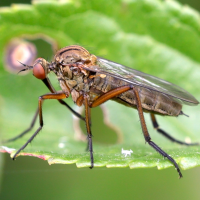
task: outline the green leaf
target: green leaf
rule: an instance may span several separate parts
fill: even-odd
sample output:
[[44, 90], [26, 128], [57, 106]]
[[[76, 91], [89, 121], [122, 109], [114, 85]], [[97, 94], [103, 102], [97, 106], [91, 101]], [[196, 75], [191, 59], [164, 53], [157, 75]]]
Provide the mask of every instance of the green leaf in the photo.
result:
[[[13, 38], [21, 38], [30, 39], [39, 38], [49, 41], [60, 48], [68, 45], [79, 44], [85, 47], [92, 53], [174, 83], [182, 87], [199, 99], [200, 95], [199, 79], [200, 75], [200, 20], [199, 13], [189, 7], [183, 6], [174, 1], [148, 0], [89, 1], [78, 0], [60, 2], [55, 1], [35, 2], [31, 5], [14, 5], [9, 8], [0, 8], [0, 68], [1, 72], [0, 77], [1, 87], [0, 91], [1, 97], [2, 124], [1, 128], [3, 139], [11, 138], [28, 128], [37, 106], [38, 97], [49, 92], [41, 82], [35, 79], [30, 73], [24, 76], [13, 74], [5, 70], [5, 63], [6, 47]], [[157, 167], [161, 169], [173, 166], [168, 160], [164, 159], [149, 146], [145, 144], [137, 111], [114, 102], [110, 101], [105, 103], [103, 108], [105, 114], [106, 123], [115, 130], [118, 143], [110, 144], [97, 139], [101, 134], [109, 138], [109, 132], [105, 131], [105, 127], [99, 126], [100, 117], [93, 124], [92, 128], [99, 131], [93, 131], [95, 166], [142, 168], [141, 167]], [[44, 102], [43, 112], [44, 116], [44, 127], [37, 137], [19, 154], [34, 156], [47, 160], [50, 164], [55, 163], [76, 163], [78, 167], [90, 166], [89, 152], [85, 152], [86, 142], [80, 140], [81, 136], [74, 127], [77, 122], [70, 112], [54, 100]], [[189, 115], [189, 118], [184, 116], [174, 117], [157, 117], [160, 127], [174, 137], [180, 140], [190, 140], [194, 142], [200, 141], [199, 126], [200, 106], [193, 107], [183, 106], [183, 112]], [[152, 127], [149, 115], [145, 114], [146, 121], [152, 140], [177, 161], [183, 170], [200, 165], [200, 147], [187, 147], [172, 143], [158, 134]], [[2, 146], [1, 151], [6, 151], [12, 154], [25, 143], [34, 131], [16, 141]], [[121, 154], [121, 148], [133, 150], [132, 156], [125, 157]], [[78, 109], [70, 98], [66, 101], [74, 109]], [[43, 49], [38, 56], [42, 58], [49, 49]], [[55, 76], [51, 76], [51, 80], [58, 89]], [[39, 126], [38, 120], [34, 130]], [[99, 115], [99, 112], [95, 113], [92, 115]]]

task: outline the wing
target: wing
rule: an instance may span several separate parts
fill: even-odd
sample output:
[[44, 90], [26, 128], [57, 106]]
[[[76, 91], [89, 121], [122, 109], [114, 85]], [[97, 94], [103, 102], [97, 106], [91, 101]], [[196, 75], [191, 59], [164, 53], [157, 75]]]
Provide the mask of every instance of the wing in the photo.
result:
[[131, 84], [150, 89], [151, 90], [159, 92], [172, 97], [176, 102], [183, 104], [192, 105], [196, 105], [200, 103], [189, 93], [180, 87], [176, 85], [166, 81], [142, 72], [133, 69], [111, 61], [98, 57], [97, 60], [97, 65], [93, 66], [89, 68], [84, 68], [90, 71], [98, 72], [104, 74], [114, 77], [118, 78]]

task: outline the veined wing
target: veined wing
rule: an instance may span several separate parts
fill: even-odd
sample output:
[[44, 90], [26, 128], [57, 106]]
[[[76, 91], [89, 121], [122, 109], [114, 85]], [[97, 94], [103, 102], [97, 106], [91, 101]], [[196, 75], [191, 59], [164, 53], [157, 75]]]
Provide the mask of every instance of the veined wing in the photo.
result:
[[176, 85], [166, 81], [142, 72], [133, 69], [114, 62], [98, 57], [97, 60], [97, 65], [90, 67], [90, 69], [86, 68], [84, 69], [86, 69], [108, 75], [114, 77], [118, 78], [131, 84], [150, 89], [151, 90], [159, 92], [167, 95], [171, 97], [176, 101], [179, 103], [190, 105], [196, 105], [200, 103], [189, 93], [187, 91]]

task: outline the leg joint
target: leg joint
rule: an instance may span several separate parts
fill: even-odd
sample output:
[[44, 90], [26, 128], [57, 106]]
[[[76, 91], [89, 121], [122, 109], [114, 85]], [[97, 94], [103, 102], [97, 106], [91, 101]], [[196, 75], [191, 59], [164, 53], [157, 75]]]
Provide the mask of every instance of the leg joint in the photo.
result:
[[151, 141], [151, 137], [149, 136], [145, 136], [145, 141], [149, 143]]

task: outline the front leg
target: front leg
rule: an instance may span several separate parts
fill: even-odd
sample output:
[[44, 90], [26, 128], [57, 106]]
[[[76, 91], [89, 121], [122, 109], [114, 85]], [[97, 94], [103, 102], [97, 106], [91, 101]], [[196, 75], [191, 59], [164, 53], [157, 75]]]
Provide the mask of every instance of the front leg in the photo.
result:
[[39, 120], [40, 126], [36, 131], [23, 146], [16, 152], [12, 158], [14, 160], [19, 153], [30, 143], [41, 130], [43, 127], [43, 121], [42, 108], [42, 104], [44, 100], [49, 99], [55, 99], [59, 100], [62, 99], [67, 98], [66, 94], [62, 92], [60, 92], [56, 93], [46, 94], [39, 97], [38, 105], [39, 113]]

